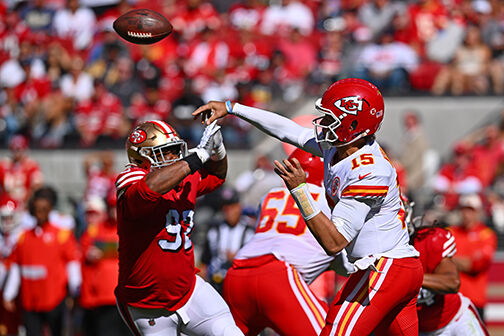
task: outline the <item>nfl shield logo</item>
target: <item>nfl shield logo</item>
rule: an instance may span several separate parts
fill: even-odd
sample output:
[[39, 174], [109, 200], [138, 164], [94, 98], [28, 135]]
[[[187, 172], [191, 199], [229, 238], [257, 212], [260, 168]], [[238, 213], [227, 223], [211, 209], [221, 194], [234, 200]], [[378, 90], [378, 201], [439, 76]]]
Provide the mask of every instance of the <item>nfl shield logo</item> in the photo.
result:
[[338, 191], [340, 183], [340, 181], [339, 177], [335, 177], [332, 182], [331, 185], [331, 195], [334, 197]]

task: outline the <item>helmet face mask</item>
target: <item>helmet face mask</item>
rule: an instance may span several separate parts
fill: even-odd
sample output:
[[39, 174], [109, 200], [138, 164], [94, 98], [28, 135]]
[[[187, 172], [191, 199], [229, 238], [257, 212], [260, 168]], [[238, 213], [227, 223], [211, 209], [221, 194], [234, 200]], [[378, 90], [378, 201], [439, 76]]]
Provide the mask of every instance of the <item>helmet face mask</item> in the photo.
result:
[[[341, 126], [341, 121], [337, 118], [335, 118], [331, 111], [321, 106], [321, 98], [319, 98], [316, 103], [316, 109], [324, 115], [316, 118], [311, 122], [314, 126], [315, 136], [318, 142], [326, 142], [331, 144], [335, 144], [338, 140], [338, 136], [336, 132], [337, 128]], [[320, 138], [319, 134], [323, 134], [323, 138]]]
[[158, 169], [172, 164], [181, 159], [187, 155], [187, 144], [178, 135], [175, 130], [166, 123], [162, 121], [148, 121], [141, 124], [135, 128], [129, 137], [126, 143], [126, 148], [130, 163], [147, 170]]
[[324, 115], [313, 120], [315, 136], [317, 142], [339, 147], [350, 144], [361, 138], [375, 133], [379, 128], [383, 119], [384, 113], [384, 104], [382, 95], [374, 85], [364, 80], [355, 78], [349, 78], [338, 81], [333, 84], [326, 90], [321, 98], [316, 101], [315, 108]]

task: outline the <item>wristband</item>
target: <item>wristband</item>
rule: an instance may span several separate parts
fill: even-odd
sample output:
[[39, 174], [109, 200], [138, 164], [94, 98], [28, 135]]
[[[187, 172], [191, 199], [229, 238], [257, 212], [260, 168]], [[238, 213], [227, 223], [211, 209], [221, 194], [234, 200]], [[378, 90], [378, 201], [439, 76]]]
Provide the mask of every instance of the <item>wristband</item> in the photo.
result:
[[202, 161], [196, 153], [193, 153], [189, 155], [180, 160], [182, 160], [187, 162], [191, 171], [191, 175], [192, 174], [201, 168], [203, 165]]
[[314, 217], [321, 212], [310, 193], [308, 187], [306, 183], [302, 183], [297, 187], [289, 191], [290, 192], [298, 207], [304, 220], [306, 221]]
[[226, 110], [228, 113], [229, 114], [233, 114], [233, 108], [232, 104], [230, 100], [228, 100], [225, 102]]

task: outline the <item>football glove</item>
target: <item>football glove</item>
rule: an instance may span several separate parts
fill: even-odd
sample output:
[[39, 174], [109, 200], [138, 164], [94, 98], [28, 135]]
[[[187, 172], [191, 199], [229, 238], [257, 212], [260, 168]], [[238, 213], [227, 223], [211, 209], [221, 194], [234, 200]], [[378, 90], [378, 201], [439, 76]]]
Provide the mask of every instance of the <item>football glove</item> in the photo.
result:
[[217, 121], [213, 121], [210, 125], [206, 126], [202, 136], [199, 143], [196, 148], [189, 150], [189, 152], [197, 154], [202, 163], [204, 163], [209, 159], [212, 154], [212, 150], [214, 149], [214, 137], [216, 133], [220, 130], [220, 126], [217, 125]]
[[214, 144], [211, 159], [215, 161], [219, 161], [223, 159], [226, 155], [226, 149], [224, 145], [223, 140], [222, 134], [219, 129], [215, 134], [213, 138], [214, 142]]

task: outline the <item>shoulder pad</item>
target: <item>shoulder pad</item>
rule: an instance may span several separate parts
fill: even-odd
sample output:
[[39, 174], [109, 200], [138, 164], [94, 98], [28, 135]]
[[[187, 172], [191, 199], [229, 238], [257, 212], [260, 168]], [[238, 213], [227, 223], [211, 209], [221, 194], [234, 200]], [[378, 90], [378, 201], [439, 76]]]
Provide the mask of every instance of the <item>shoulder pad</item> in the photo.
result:
[[115, 184], [118, 192], [125, 188], [126, 187], [136, 183], [138, 181], [142, 179], [147, 173], [147, 171], [143, 169], [136, 167], [129, 167], [123, 171], [117, 176]]

